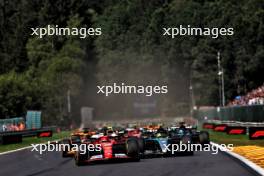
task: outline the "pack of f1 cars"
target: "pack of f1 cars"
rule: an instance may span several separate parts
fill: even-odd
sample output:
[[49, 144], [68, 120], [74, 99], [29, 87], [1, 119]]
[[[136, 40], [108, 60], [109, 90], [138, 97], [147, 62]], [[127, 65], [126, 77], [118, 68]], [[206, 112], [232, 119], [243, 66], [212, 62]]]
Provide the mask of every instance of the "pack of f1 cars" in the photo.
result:
[[89, 130], [84, 128], [85, 129], [79, 130], [77, 131], [72, 133], [70, 137], [62, 140], [61, 143], [62, 144], [64, 144], [62, 150], [62, 157], [69, 157], [74, 156], [75, 152], [76, 152], [75, 148], [77, 148], [74, 146], [79, 146], [82, 142], [88, 139], [93, 135], [96, 133], [89, 131]]
[[[199, 131], [195, 128], [182, 126], [173, 126], [166, 128], [162, 128], [160, 125], [158, 129], [138, 128], [129, 128], [116, 130], [116, 129], [103, 128], [103, 129], [95, 131], [83, 130], [78, 132], [72, 133], [69, 139], [64, 139], [63, 142], [65, 144], [69, 144], [70, 148], [62, 151], [62, 157], [70, 156], [74, 156], [76, 166], [78, 166], [96, 161], [115, 160], [123, 160], [140, 161], [140, 158], [145, 157], [156, 155], [166, 156], [185, 155], [193, 155], [194, 151], [190, 150], [178, 151], [175, 152], [173, 148], [171, 148], [175, 145], [184, 144], [200, 144], [202, 145], [210, 143], [209, 134], [205, 131]], [[90, 151], [88, 147], [84, 150], [74, 149], [72, 147], [78, 145], [76, 146], [90, 146], [88, 145], [100, 146], [98, 150], [91, 150]]]

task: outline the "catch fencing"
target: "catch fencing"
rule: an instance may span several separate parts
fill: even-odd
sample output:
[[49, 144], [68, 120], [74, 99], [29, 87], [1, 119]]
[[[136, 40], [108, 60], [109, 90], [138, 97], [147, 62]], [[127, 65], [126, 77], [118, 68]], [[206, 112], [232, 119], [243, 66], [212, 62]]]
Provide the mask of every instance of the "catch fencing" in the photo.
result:
[[248, 106], [239, 106], [223, 107], [219, 107], [207, 109], [203, 109], [195, 110], [194, 113], [194, 118], [198, 119], [199, 120], [212, 120], [231, 121], [250, 122], [264, 122], [264, 105], [252, 105]]

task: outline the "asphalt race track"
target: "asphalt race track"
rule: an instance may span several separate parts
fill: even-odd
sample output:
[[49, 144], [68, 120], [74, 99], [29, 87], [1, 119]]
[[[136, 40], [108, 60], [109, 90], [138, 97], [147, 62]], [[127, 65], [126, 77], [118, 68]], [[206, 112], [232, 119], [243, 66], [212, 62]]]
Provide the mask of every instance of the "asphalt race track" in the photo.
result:
[[79, 167], [75, 166], [73, 158], [62, 158], [60, 153], [56, 152], [50, 152], [41, 155], [35, 152], [32, 152], [28, 149], [3, 155], [0, 155], [0, 176], [173, 176], [228, 176], [249, 176], [254, 175], [236, 161], [222, 153], [214, 155], [208, 152], [197, 152], [192, 156], [184, 156], [165, 158], [159, 158], [143, 159], [139, 162], [106, 163], [101, 163]]

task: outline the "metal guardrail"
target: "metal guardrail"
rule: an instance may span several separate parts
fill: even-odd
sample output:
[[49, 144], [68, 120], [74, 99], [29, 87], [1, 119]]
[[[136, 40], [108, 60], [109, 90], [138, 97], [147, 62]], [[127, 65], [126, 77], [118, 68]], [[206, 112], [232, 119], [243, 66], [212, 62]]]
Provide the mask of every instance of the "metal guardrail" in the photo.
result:
[[54, 132], [56, 131], [56, 126], [52, 126], [50, 127], [46, 127], [39, 129], [18, 131], [12, 131], [0, 132], [0, 137], [2, 136], [17, 135], [22, 135], [22, 137], [25, 137], [36, 136], [39, 132], [50, 131], [50, 130]]
[[213, 120], [207, 120], [206, 122], [210, 123], [219, 124], [225, 124], [229, 126], [235, 126], [250, 127], [264, 127], [264, 122], [247, 122], [233, 121], [229, 121]]
[[214, 107], [206, 109], [202, 109], [202, 108], [195, 110], [193, 115], [195, 119], [202, 120], [213, 120], [232, 121], [251, 122], [262, 122], [264, 121], [263, 116], [264, 118], [264, 105], [248, 105], [246, 106], [234, 106], [218, 107]]

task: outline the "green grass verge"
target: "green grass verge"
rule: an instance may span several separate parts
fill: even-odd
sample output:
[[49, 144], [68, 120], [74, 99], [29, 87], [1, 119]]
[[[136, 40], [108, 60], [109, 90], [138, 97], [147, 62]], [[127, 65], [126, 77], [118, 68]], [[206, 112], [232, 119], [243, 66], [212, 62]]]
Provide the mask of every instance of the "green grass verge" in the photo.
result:
[[23, 139], [22, 143], [14, 144], [0, 145], [0, 153], [4, 152], [21, 148], [29, 146], [32, 144], [44, 143], [46, 142], [55, 140], [64, 138], [70, 135], [71, 132], [69, 131], [65, 131], [58, 133], [54, 133], [52, 137], [39, 138], [35, 137], [27, 137], [23, 138]]
[[209, 130], [208, 131], [210, 135], [210, 140], [213, 142], [220, 144], [234, 144], [234, 146], [240, 146], [251, 145], [264, 146], [264, 141], [263, 139], [257, 140], [249, 140], [249, 137], [246, 135], [227, 135], [226, 133], [222, 132], [216, 132]]

